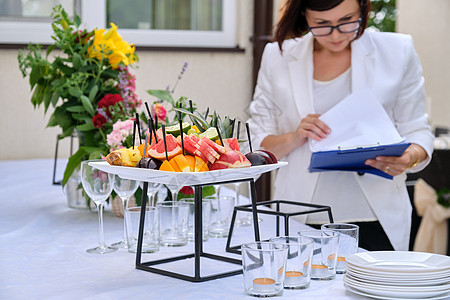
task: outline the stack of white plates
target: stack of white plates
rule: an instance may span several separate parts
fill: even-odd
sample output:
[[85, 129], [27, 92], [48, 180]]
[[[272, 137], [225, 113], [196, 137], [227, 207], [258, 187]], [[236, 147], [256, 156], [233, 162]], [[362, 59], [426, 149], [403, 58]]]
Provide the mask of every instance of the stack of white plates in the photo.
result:
[[347, 258], [347, 264], [346, 273], [344, 276], [344, 285], [347, 290], [357, 294], [377, 299], [450, 299], [450, 257], [436, 254], [417, 252], [395, 251], [381, 251], [377, 252], [370, 252], [358, 253]]

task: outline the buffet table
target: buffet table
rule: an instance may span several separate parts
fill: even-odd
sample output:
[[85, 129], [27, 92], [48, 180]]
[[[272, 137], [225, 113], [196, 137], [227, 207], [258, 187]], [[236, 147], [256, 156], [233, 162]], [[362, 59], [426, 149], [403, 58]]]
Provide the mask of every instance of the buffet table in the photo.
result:
[[[96, 211], [69, 209], [61, 186], [52, 185], [53, 160], [48, 159], [40, 160], [0, 161], [0, 298], [5, 299], [120, 299], [124, 298], [171, 299], [255, 299], [244, 294], [242, 274], [201, 283], [192, 283], [135, 269], [135, 255], [122, 249], [110, 254], [99, 255], [86, 253], [86, 249], [97, 245], [98, 237], [98, 220]], [[310, 288], [303, 290], [285, 290], [282, 299], [365, 299], [345, 290], [342, 281], [342, 275], [338, 275], [335, 280], [322, 282], [312, 281]], [[112, 215], [111, 206], [106, 206], [104, 221], [105, 240], [107, 244], [119, 241], [123, 235], [123, 220]], [[147, 261], [192, 252], [193, 243], [189, 243], [186, 247], [174, 248], [162, 248], [159, 252], [152, 254], [143, 254], [143, 261]], [[241, 259], [239, 255], [232, 254], [225, 252], [226, 238], [211, 239], [203, 244], [206, 251]], [[275, 234], [274, 216], [264, 215], [260, 224], [261, 238], [266, 239]], [[254, 236], [251, 227], [240, 227], [235, 230], [232, 245], [248, 241]], [[237, 265], [205, 260], [203, 272], [207, 273], [219, 270], [235, 270]], [[192, 263], [189, 259], [169, 266], [173, 270], [182, 272], [192, 270]], [[291, 224], [291, 235], [306, 226], [301, 224]], [[59, 160], [57, 166], [65, 166], [66, 160]], [[63, 170], [58, 170], [56, 178], [61, 178]]]

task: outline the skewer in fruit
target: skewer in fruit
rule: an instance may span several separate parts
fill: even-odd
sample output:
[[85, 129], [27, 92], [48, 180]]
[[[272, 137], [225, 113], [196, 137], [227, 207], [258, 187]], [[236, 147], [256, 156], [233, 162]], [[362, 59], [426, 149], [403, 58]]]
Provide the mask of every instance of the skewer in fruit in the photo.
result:
[[[277, 159], [274, 154], [266, 150], [259, 150], [253, 151], [251, 140], [249, 125], [250, 124], [246, 123], [246, 127], [248, 139], [250, 150], [251, 151], [244, 156], [251, 162], [252, 166], [262, 165], [269, 164], [275, 164], [278, 162]], [[238, 125], [239, 127], [239, 122]]]

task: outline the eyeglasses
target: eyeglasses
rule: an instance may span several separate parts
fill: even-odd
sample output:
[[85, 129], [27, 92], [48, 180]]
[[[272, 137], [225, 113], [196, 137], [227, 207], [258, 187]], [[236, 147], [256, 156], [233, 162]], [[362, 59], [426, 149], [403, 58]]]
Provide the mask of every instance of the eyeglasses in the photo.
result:
[[359, 29], [361, 22], [361, 18], [356, 21], [348, 22], [340, 24], [336, 26], [325, 26], [309, 27], [308, 25], [308, 28], [314, 36], [326, 36], [331, 35], [334, 29], [336, 29], [341, 33], [349, 33], [357, 31]]

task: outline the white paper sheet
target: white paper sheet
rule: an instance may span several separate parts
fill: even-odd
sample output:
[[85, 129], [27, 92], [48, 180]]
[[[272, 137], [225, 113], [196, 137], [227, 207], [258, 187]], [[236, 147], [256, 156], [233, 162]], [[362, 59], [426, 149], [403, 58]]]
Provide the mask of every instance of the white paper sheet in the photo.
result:
[[396, 129], [394, 125], [381, 104], [377, 99], [373, 92], [368, 89], [361, 89], [353, 93], [344, 99], [320, 117], [321, 120], [330, 127], [331, 131], [327, 138], [320, 141], [310, 139], [309, 144], [312, 152], [335, 150], [339, 148], [349, 148], [379, 144], [384, 145], [398, 143], [404, 141]]

